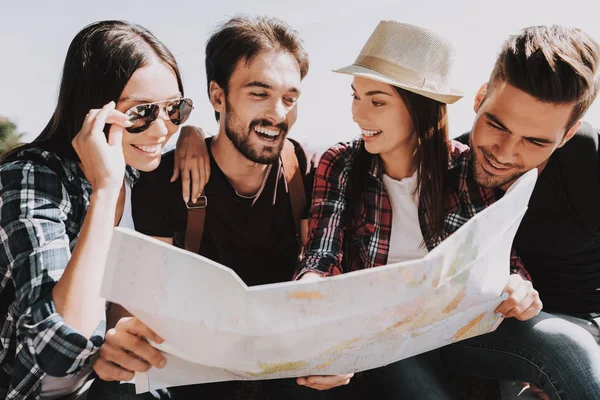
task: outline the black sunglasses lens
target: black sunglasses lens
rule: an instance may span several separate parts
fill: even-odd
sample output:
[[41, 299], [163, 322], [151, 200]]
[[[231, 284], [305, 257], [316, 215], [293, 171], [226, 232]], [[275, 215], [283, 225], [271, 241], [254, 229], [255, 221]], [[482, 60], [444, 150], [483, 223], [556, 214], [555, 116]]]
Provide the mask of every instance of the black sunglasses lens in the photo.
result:
[[167, 113], [170, 119], [175, 125], [179, 125], [185, 122], [189, 117], [193, 108], [193, 103], [191, 99], [183, 98], [168, 104], [166, 108]]
[[125, 129], [130, 133], [139, 133], [149, 128], [152, 124], [157, 118], [159, 114], [159, 106], [155, 104], [144, 104], [137, 106], [133, 107], [125, 113], [130, 117], [128, 120], [134, 124], [130, 127]]

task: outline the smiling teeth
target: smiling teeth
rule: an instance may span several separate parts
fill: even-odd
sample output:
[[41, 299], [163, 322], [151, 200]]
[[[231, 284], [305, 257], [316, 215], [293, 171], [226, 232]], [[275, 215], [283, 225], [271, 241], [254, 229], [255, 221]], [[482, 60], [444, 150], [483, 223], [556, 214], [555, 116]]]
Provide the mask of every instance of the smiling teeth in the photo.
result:
[[366, 136], [373, 136], [382, 132], [381, 130], [367, 130], [361, 129], [361, 133]]
[[275, 137], [279, 135], [279, 130], [275, 130], [269, 129], [262, 127], [258, 127], [254, 128], [256, 132], [273, 137]]
[[488, 159], [488, 162], [494, 167], [498, 169], [508, 169], [507, 167], [501, 166], [493, 162], [492, 160]]
[[161, 150], [162, 146], [161, 144], [157, 144], [155, 145], [133, 145], [137, 148], [145, 152], [150, 153], [155, 153]]

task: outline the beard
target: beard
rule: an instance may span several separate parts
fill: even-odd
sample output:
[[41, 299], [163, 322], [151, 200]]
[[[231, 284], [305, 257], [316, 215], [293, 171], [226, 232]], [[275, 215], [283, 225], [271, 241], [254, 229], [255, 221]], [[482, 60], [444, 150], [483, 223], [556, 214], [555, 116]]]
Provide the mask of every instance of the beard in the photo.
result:
[[513, 182], [526, 173], [528, 171], [518, 170], [509, 174], [500, 176], [492, 175], [485, 170], [482, 165], [484, 156], [481, 150], [471, 147], [471, 161], [473, 173], [476, 183], [481, 186], [488, 188], [500, 188], [508, 184]]
[[[243, 124], [239, 122], [234, 109], [226, 98], [226, 108], [225, 133], [236, 149], [246, 158], [254, 163], [263, 164], [271, 164], [278, 160], [288, 131], [288, 124], [284, 122], [274, 125], [269, 121], [265, 119], [255, 119], [250, 122], [248, 129], [245, 133]], [[272, 143], [276, 146], [268, 146], [252, 143], [252, 135], [255, 134], [254, 128], [258, 126], [263, 127], [274, 127], [280, 130], [280, 134], [276, 141]]]

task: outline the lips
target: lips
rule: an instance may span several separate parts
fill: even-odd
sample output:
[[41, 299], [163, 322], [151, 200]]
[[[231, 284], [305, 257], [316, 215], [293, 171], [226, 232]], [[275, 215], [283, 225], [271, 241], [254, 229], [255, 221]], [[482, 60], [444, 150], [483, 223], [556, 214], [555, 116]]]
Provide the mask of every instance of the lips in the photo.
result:
[[279, 136], [280, 136], [282, 132], [281, 130], [274, 127], [273, 127], [258, 126], [254, 128], [254, 131], [258, 136], [267, 141], [272, 142], [276, 141]]
[[369, 129], [367, 129], [361, 128], [361, 134], [366, 137], [373, 137], [383, 132], [381, 130]]
[[163, 144], [161, 143], [157, 143], [159, 144], [132, 144], [133, 147], [147, 155], [153, 155], [160, 154], [161, 150], [162, 150]]
[[502, 175], [509, 171], [514, 167], [510, 166], [507, 166], [499, 163], [493, 160], [484, 150], [480, 149], [482, 155], [483, 161], [483, 168], [489, 173], [493, 175]]

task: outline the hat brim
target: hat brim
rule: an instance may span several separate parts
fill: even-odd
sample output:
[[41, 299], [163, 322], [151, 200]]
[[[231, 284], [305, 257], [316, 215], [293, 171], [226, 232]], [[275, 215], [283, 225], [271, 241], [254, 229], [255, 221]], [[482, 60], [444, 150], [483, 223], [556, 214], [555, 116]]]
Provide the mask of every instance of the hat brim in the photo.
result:
[[452, 89], [447, 93], [435, 92], [427, 90], [396, 80], [381, 73], [368, 68], [353, 64], [349, 66], [334, 70], [333, 72], [361, 77], [374, 80], [404, 89], [431, 99], [447, 104], [452, 104], [461, 99], [463, 96], [462, 92], [458, 90]]

